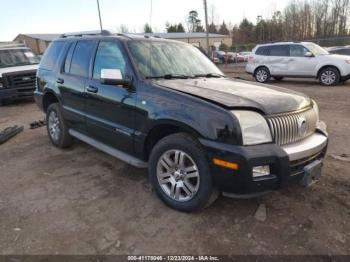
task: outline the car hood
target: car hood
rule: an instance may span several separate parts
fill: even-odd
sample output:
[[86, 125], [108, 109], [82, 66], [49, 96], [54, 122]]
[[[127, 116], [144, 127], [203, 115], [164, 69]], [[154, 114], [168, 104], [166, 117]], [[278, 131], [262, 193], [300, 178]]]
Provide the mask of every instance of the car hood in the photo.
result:
[[161, 86], [169, 88], [202, 98], [230, 108], [254, 108], [259, 110], [268, 115], [289, 112], [299, 110], [310, 105], [311, 101], [310, 98], [303, 94], [279, 87], [269, 85], [253, 84], [247, 81], [229, 79], [227, 78], [201, 78], [197, 79], [185, 79], [163, 80], [156, 80], [156, 83]]
[[0, 68], [0, 77], [5, 73], [9, 73], [25, 71], [34, 70], [38, 69], [38, 64], [35, 64], [33, 65], [16, 66], [12, 67]]

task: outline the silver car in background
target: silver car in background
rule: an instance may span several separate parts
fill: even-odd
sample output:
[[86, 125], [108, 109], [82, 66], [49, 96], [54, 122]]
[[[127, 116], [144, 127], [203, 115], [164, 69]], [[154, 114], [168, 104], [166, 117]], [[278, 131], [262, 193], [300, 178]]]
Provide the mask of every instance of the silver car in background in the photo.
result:
[[281, 42], [277, 43], [258, 45], [254, 48], [252, 54], [249, 58], [246, 70], [248, 73], [253, 75], [257, 82], [265, 83], [269, 81], [272, 77], [277, 80], [281, 80], [285, 77], [293, 77], [312, 78], [319, 79], [320, 84], [327, 86], [331, 86], [336, 85], [340, 82], [347, 81], [350, 77], [350, 56], [339, 55], [331, 54], [320, 46], [310, 42]]

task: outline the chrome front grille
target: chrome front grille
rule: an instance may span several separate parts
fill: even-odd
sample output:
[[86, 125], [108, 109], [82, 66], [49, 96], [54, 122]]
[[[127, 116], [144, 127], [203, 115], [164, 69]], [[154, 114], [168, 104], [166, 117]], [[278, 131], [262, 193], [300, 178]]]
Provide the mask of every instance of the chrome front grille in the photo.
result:
[[315, 132], [316, 127], [318, 119], [317, 113], [315, 109], [311, 108], [300, 112], [284, 114], [276, 116], [267, 117], [268, 122], [275, 142], [280, 145], [283, 145], [299, 141], [309, 136]]

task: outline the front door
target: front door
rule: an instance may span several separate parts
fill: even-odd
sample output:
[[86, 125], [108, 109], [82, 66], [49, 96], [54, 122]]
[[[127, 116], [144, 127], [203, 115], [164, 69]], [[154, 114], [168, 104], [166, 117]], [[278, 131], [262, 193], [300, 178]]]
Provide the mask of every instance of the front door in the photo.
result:
[[136, 98], [136, 93], [130, 89], [122, 86], [114, 85], [102, 84], [100, 78], [102, 69], [117, 69], [121, 70], [123, 77], [130, 77], [130, 69], [127, 58], [123, 53], [121, 44], [116, 40], [110, 40], [100, 41], [97, 48], [91, 76], [89, 80], [87, 80], [85, 89], [86, 105], [86, 115], [88, 132], [91, 137], [117, 149], [127, 153], [132, 153], [133, 147], [134, 123], [134, 110]]
[[290, 45], [290, 56], [288, 64], [288, 75], [295, 76], [314, 76], [314, 75], [316, 71], [317, 62], [317, 58], [315, 57], [306, 57], [306, 53], [311, 51], [308, 50], [308, 49], [301, 45]]

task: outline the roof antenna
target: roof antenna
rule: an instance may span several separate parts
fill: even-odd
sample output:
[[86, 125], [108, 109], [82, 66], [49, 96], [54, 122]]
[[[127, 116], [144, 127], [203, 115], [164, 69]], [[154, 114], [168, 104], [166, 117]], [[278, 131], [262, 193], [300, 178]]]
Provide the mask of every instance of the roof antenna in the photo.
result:
[[153, 9], [153, 0], [150, 0], [150, 5], [151, 3], [150, 10], [150, 27], [152, 30], [153, 31], [152, 27], [152, 23]]
[[97, 0], [97, 4], [99, 17], [100, 26], [101, 34], [103, 30], [102, 23], [101, 14], [100, 9], [99, 0]]

